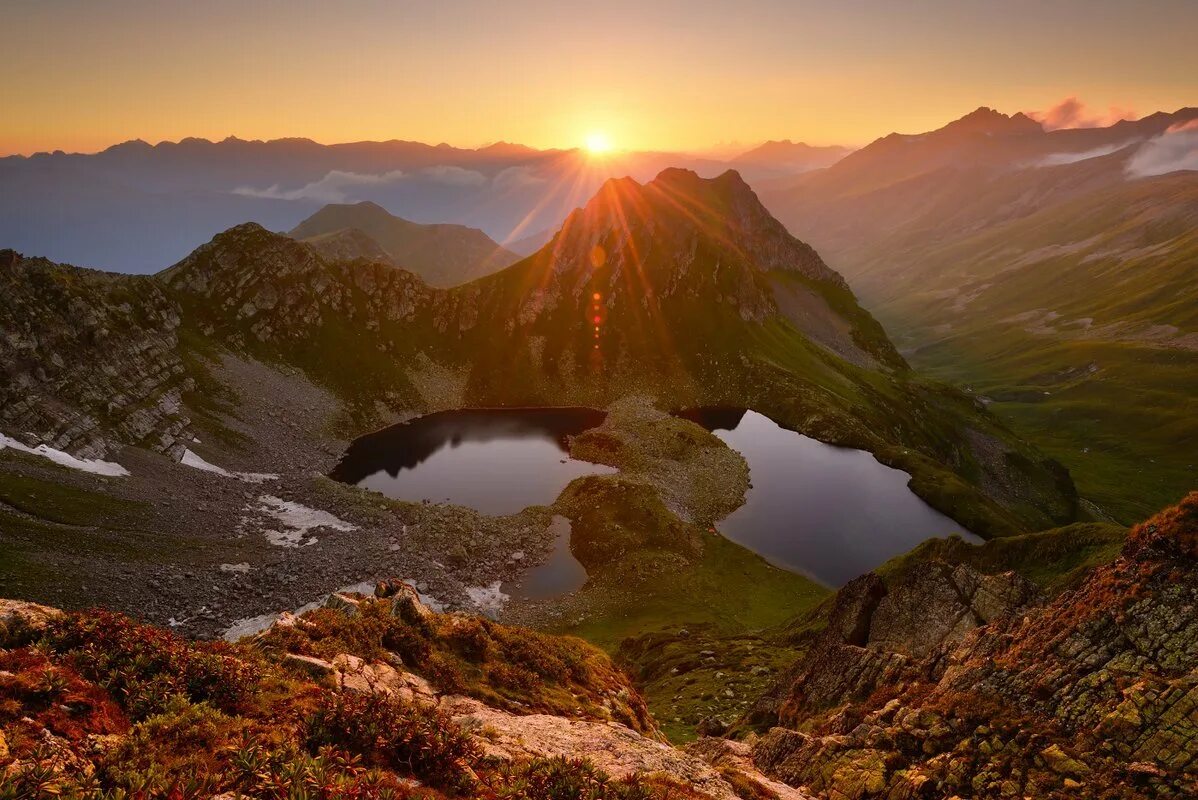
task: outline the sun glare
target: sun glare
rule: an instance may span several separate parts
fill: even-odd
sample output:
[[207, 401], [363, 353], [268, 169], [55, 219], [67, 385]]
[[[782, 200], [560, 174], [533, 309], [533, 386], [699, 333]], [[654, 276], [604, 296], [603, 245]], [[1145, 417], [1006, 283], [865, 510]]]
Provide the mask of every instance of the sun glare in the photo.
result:
[[610, 138], [604, 133], [600, 131], [595, 131], [588, 134], [585, 138], [585, 147], [588, 152], [593, 155], [605, 154], [612, 149], [612, 144]]

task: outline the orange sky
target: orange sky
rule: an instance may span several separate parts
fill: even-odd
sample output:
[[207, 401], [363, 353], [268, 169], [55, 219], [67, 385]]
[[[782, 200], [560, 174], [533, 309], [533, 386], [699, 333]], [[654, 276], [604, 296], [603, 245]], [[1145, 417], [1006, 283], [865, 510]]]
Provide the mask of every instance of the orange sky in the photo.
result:
[[752, 145], [770, 137], [857, 145], [894, 130], [913, 132], [933, 128], [984, 103], [1008, 112], [1045, 108], [1074, 94], [1102, 112], [1113, 106], [1141, 113], [1198, 104], [1198, 3], [1185, 0], [1131, 3], [1111, 0], [864, 2], [815, 3], [778, 0], [571, 3], [518, 0], [502, 2], [243, 2], [18, 0], [4, 4], [5, 49], [0, 84], [0, 154], [55, 149], [90, 151], [127, 139], [308, 137], [325, 142], [399, 138], [473, 146], [501, 139], [542, 147], [580, 146], [590, 132], [603, 131], [618, 148], [698, 150], [726, 141]]

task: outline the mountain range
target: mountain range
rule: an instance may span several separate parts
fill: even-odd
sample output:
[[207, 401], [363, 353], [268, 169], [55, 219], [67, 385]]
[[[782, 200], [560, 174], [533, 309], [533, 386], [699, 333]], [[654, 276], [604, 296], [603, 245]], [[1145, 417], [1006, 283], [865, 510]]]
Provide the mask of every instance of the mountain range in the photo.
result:
[[[308, 141], [128, 143], [95, 156], [49, 155], [0, 163], [0, 182], [35, 187], [27, 222], [63, 187], [94, 180], [99, 190], [69, 209], [97, 226], [158, 205], [175, 241], [143, 250], [147, 260], [240, 208], [276, 209], [276, 222], [238, 220], [151, 274], [111, 273], [0, 249], [0, 599], [0, 657], [0, 796], [280, 797], [302, 788], [320, 797], [530, 800], [864, 800], [868, 798], [1190, 798], [1198, 788], [1198, 494], [1184, 495], [1191, 430], [1193, 171], [1186, 169], [1192, 109], [1099, 129], [1048, 131], [1029, 117], [981, 109], [934, 132], [886, 137], [850, 155], [775, 142], [742, 157], [764, 189], [715, 161], [635, 175], [670, 154], [634, 154], [606, 161], [501, 143], [471, 151], [398, 142], [325, 147]], [[726, 440], [688, 418], [687, 409], [758, 414], [821, 443], [864, 451], [973, 537], [932, 538], [838, 587], [777, 566], [715, 527], [744, 504], [761, 476]], [[448, 502], [399, 500], [331, 478], [353, 439], [436, 411], [585, 406], [595, 426], [560, 439], [555, 457], [607, 467], [572, 479], [552, 502], [497, 516]], [[515, 596], [511, 584], [556, 556], [563, 528], [583, 585], [549, 600]], [[521, 258], [489, 226], [416, 222], [403, 203], [434, 186], [421, 208], [468, 208], [519, 230]], [[179, 197], [213, 213], [176, 226]], [[137, 198], [105, 219], [98, 207], [118, 196]], [[890, 509], [877, 507], [871, 532], [886, 536]]]
[[[1187, 266], [1194, 258], [1198, 163], [1194, 163], [1196, 108], [1156, 114], [1102, 128], [1047, 130], [1023, 115], [1008, 116], [983, 108], [934, 132], [884, 137], [831, 166], [762, 190], [765, 203], [792, 231], [813, 243], [843, 273], [917, 367], [970, 389], [1027, 436], [1041, 442], [1077, 476], [1083, 493], [1109, 514], [1127, 523], [1185, 494], [1197, 475], [1189, 453], [1196, 442], [1194, 281]], [[1134, 391], [1135, 405], [1113, 399]]]
[[[711, 177], [732, 166], [725, 161], [671, 152], [614, 152], [597, 156], [578, 150], [543, 150], [502, 142], [474, 149], [396, 140], [325, 145], [303, 138], [251, 141], [230, 137], [216, 142], [195, 138], [154, 144], [135, 139], [93, 154], [53, 152], [0, 158], [0, 246], [38, 254], [60, 261], [127, 272], [149, 273], [176, 261], [220, 231], [251, 219], [276, 232], [289, 230], [326, 205], [371, 201], [406, 219], [423, 224], [452, 223], [477, 228], [504, 245], [557, 229], [572, 210], [583, 204], [608, 178], [630, 176], [645, 182], [670, 165], [690, 168]], [[737, 166], [750, 179], [786, 176], [816, 163], [801, 155], [758, 153]], [[820, 164], [836, 153], [817, 149]], [[518, 248], [526, 256], [540, 246], [534, 247]]]

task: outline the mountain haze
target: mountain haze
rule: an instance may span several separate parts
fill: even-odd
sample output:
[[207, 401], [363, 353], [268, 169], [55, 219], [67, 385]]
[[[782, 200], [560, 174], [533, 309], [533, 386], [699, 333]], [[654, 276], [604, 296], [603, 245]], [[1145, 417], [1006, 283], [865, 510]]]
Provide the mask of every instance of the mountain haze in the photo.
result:
[[518, 256], [500, 246], [480, 230], [458, 225], [421, 225], [392, 215], [375, 203], [364, 201], [353, 205], [333, 204], [326, 206], [290, 231], [289, 236], [313, 245], [336, 258], [377, 258], [379, 248], [392, 263], [414, 272], [431, 285], [445, 288], [467, 282], [499, 270], [518, 260]]

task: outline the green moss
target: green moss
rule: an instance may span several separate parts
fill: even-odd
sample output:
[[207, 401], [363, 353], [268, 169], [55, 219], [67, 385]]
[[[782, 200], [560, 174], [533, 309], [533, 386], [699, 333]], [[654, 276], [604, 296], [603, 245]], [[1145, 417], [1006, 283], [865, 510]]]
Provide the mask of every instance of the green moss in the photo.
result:
[[103, 526], [118, 527], [124, 524], [133, 524], [144, 518], [144, 504], [73, 486], [64, 482], [52, 481], [10, 472], [0, 472], [0, 502], [28, 515], [51, 522], [75, 526]]

